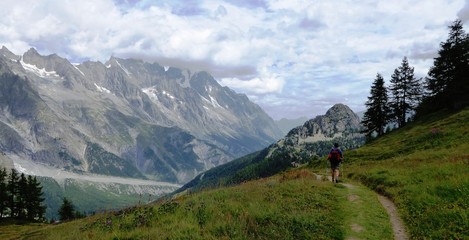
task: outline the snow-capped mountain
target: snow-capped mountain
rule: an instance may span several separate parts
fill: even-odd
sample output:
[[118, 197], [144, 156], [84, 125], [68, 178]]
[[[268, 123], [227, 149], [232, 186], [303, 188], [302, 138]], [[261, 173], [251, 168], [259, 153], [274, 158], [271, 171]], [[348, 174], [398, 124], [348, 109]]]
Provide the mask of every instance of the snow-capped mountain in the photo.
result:
[[141, 178], [178, 183], [184, 183], [203, 171], [264, 147], [281, 137], [280, 131], [270, 117], [257, 105], [251, 102], [245, 95], [236, 93], [227, 87], [222, 87], [208, 72], [195, 72], [132, 59], [123, 59], [112, 57], [105, 63], [88, 61], [80, 64], [73, 64], [58, 55], [41, 56], [34, 48], [21, 55], [16, 55], [4, 47], [0, 51], [0, 160], [6, 165], [21, 167], [19, 159], [50, 167], [80, 173], [92, 173], [124, 177]]

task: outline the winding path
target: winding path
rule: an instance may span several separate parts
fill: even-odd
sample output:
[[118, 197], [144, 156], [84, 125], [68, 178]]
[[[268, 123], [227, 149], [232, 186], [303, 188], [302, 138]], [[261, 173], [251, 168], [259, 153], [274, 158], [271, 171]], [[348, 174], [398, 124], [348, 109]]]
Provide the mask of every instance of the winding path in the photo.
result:
[[[398, 214], [397, 208], [393, 202], [388, 198], [382, 195], [375, 193], [379, 201], [388, 214], [390, 222], [392, 226], [393, 235], [395, 240], [405, 240], [409, 239], [405, 226], [402, 220]], [[363, 227], [357, 224], [351, 224], [350, 228], [351, 227], [353, 231], [358, 232], [363, 231]], [[357, 201], [360, 197], [356, 195], [348, 195], [347, 198], [348, 201], [353, 202]], [[338, 183], [341, 185], [349, 189], [352, 189], [357, 187], [356, 185], [349, 183]], [[319, 180], [323, 179], [323, 176], [316, 174], [317, 179]], [[355, 238], [345, 238], [351, 240], [357, 239]], [[331, 177], [329, 175], [328, 180], [331, 181]]]
[[378, 194], [378, 198], [380, 202], [386, 210], [390, 218], [390, 219], [392, 226], [395, 240], [404, 240], [409, 239], [407, 232], [405, 228], [402, 220], [398, 214], [398, 213], [397, 209], [395, 205], [391, 200], [384, 196]]

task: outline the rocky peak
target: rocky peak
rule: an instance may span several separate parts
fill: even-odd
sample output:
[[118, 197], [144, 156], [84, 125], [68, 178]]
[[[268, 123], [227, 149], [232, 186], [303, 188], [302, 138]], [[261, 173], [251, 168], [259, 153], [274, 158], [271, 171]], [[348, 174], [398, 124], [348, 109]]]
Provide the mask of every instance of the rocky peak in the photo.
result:
[[[23, 55], [21, 59], [23, 65], [26, 64], [31, 68], [36, 68], [39, 70], [43, 70], [49, 72], [53, 72], [57, 74], [62, 77], [65, 77], [71, 79], [76, 78], [71, 76], [77, 74], [75, 69], [70, 62], [66, 59], [61, 57], [56, 54], [52, 54], [45, 56], [39, 54], [36, 49], [32, 48], [25, 53]], [[73, 72], [75, 74], [69, 74]]]
[[333, 106], [326, 112], [325, 116], [331, 117], [336, 116], [340, 116], [347, 115], [352, 116], [356, 114], [347, 106], [343, 104], [339, 103]]
[[0, 50], [0, 54], [7, 58], [11, 60], [20, 60], [20, 57], [11, 52], [11, 51], [4, 46], [2, 46], [2, 48]]
[[360, 120], [358, 116], [347, 106], [343, 104], [336, 104], [327, 111], [325, 115], [321, 115], [305, 122], [303, 126], [296, 127], [290, 131], [286, 137], [291, 144], [300, 144], [305, 142], [324, 141], [330, 141], [335, 138], [347, 136], [351, 134], [358, 133], [361, 127]]

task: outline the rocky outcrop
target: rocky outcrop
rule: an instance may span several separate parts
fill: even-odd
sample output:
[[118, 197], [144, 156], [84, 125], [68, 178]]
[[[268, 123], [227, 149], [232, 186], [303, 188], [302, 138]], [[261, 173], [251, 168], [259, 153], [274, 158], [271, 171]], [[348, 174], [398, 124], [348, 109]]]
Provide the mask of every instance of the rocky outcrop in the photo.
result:
[[271, 153], [281, 150], [282, 151], [290, 151], [309, 158], [314, 155], [319, 156], [325, 155], [330, 149], [335, 141], [336, 142], [346, 149], [356, 148], [363, 144], [365, 140], [364, 135], [360, 132], [362, 127], [360, 122], [360, 118], [347, 106], [343, 104], [336, 104], [327, 111], [325, 115], [321, 115], [307, 121], [301, 126], [294, 128], [282, 139], [277, 142], [272, 148]]
[[289, 142], [294, 145], [311, 142], [332, 140], [339, 137], [345, 137], [356, 134], [360, 131], [361, 125], [359, 117], [348, 107], [342, 104], [336, 104], [327, 111], [325, 115], [318, 116], [313, 119], [306, 121], [303, 126], [296, 127], [289, 132], [285, 138], [287, 142]]

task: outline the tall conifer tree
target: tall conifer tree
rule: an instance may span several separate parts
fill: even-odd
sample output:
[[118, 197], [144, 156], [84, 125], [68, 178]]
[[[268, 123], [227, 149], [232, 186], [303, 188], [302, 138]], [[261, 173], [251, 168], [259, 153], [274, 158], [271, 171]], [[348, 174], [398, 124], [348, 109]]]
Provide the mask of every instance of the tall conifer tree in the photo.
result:
[[17, 211], [18, 211], [17, 207], [18, 189], [18, 184], [19, 178], [18, 173], [15, 169], [11, 169], [10, 176], [9, 174], [7, 185], [7, 207], [9, 208], [10, 212], [10, 218], [11, 216], [13, 218], [17, 216]]
[[375, 133], [379, 136], [383, 134], [385, 128], [389, 121], [389, 115], [388, 96], [386, 87], [384, 85], [384, 80], [382, 76], [378, 73], [375, 80], [371, 86], [370, 95], [367, 102], [365, 104], [367, 109], [365, 113], [363, 118], [362, 123], [364, 127], [364, 132], [368, 138], [372, 137], [373, 133]]
[[26, 205], [27, 219], [32, 221], [35, 220], [41, 220], [44, 218], [45, 208], [43, 205], [44, 198], [41, 196], [43, 195], [42, 188], [36, 177], [28, 176], [27, 180], [28, 184], [27, 188], [29, 193], [27, 197]]
[[41, 184], [38, 182], [36, 177], [26, 176], [23, 172], [21, 175], [13, 168], [9, 176], [5, 168], [0, 171], [0, 218], [9, 217], [23, 220], [38, 221], [43, 220], [46, 208], [43, 204], [44, 198], [42, 197], [43, 193]]
[[392, 111], [392, 116], [398, 124], [399, 128], [405, 125], [407, 121], [408, 114], [413, 113], [419, 104], [422, 97], [422, 93], [423, 89], [420, 82], [420, 79], [416, 79], [414, 75], [414, 68], [410, 66], [408, 62], [407, 57], [404, 57], [401, 66], [395, 69], [395, 70], [391, 77], [389, 89], [391, 93], [391, 97], [390, 104]]
[[24, 173], [21, 173], [20, 177], [19, 178], [17, 188], [18, 186], [17, 193], [16, 201], [17, 213], [17, 218], [20, 219], [25, 219], [26, 217], [26, 205], [28, 200], [28, 196], [30, 193], [29, 191], [27, 179]]
[[443, 108], [459, 108], [469, 105], [469, 35], [465, 33], [461, 20], [456, 20], [449, 28], [450, 30], [448, 39], [440, 44], [440, 49], [432, 67], [430, 68], [426, 82], [426, 87], [429, 93], [420, 111], [424, 113]]

